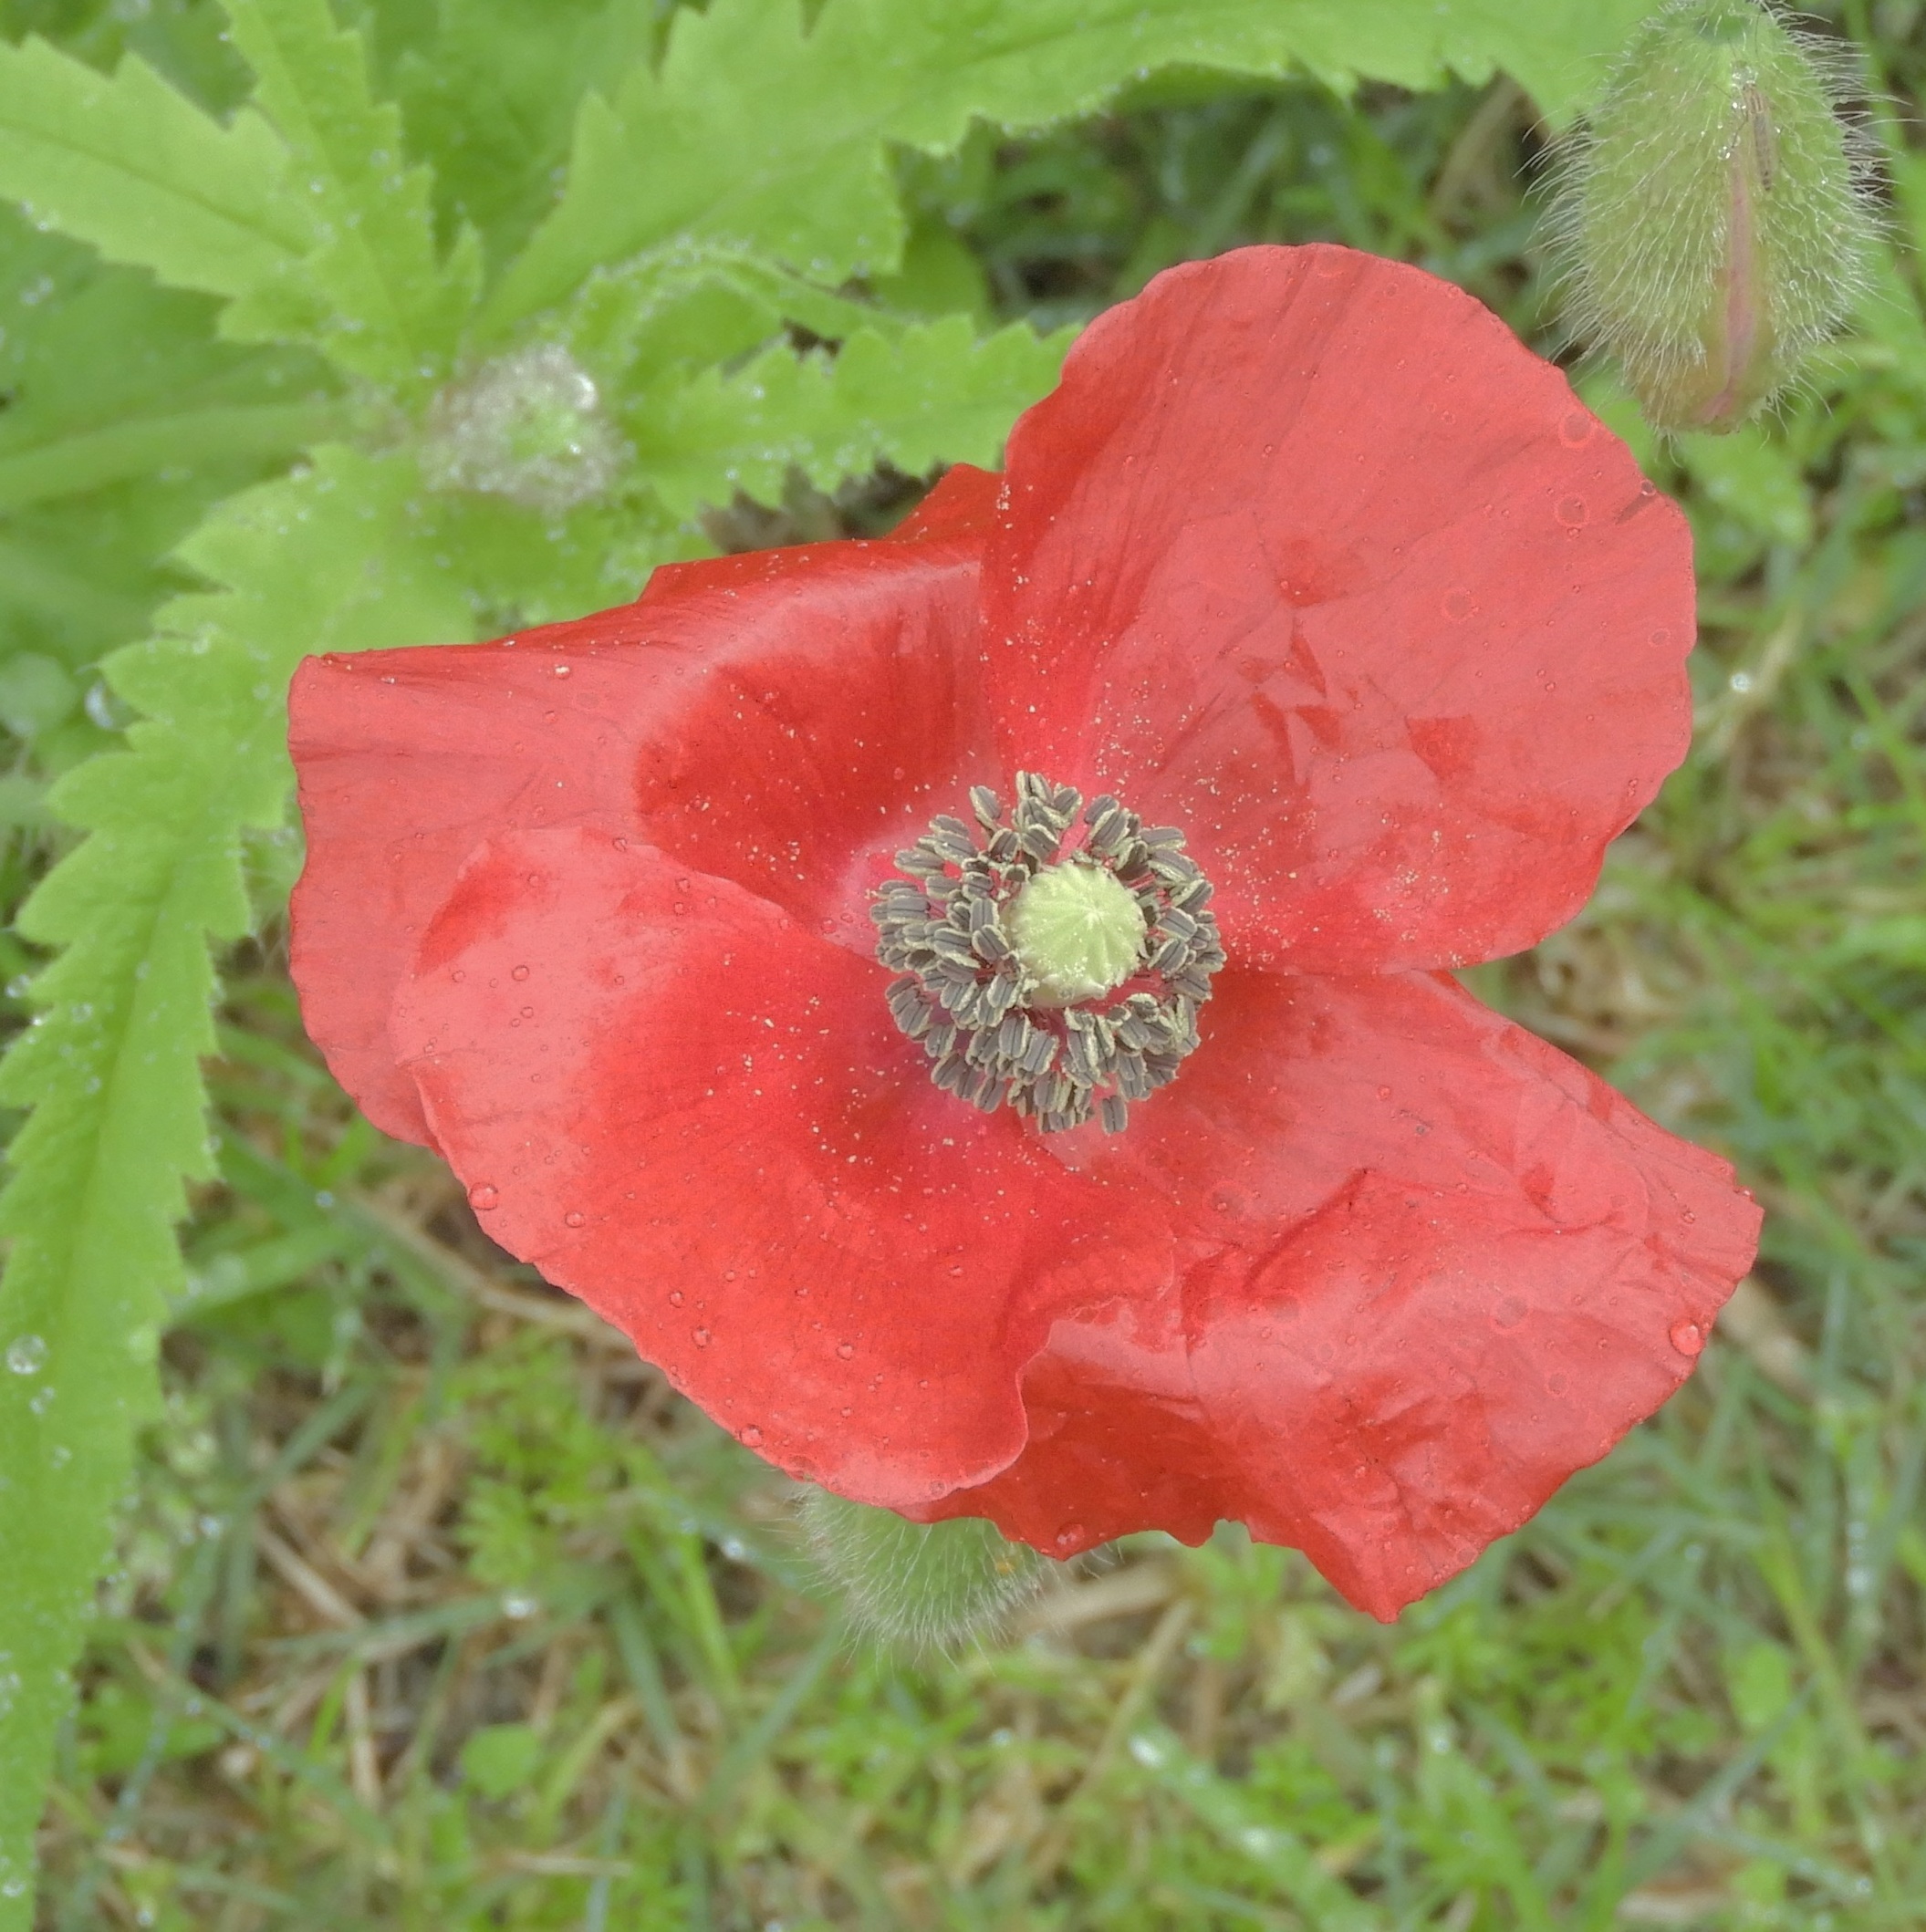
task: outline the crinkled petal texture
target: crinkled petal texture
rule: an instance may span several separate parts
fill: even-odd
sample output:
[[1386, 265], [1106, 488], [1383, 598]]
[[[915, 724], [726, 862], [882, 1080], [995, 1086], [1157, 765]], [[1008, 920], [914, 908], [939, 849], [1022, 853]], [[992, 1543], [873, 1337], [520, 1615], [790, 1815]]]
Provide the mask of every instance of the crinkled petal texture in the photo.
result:
[[397, 1137], [432, 1144], [412, 1082], [396, 1064], [387, 1033], [390, 1007], [421, 936], [471, 850], [493, 834], [588, 823], [672, 847], [689, 861], [739, 881], [866, 956], [872, 942], [863, 891], [888, 869], [888, 855], [994, 761], [975, 666], [977, 543], [950, 540], [983, 502], [982, 473], [967, 473], [930, 509], [950, 527], [941, 541], [828, 545], [659, 570], [639, 604], [492, 645], [327, 655], [303, 663], [290, 692], [291, 733], [309, 857], [294, 897], [292, 964], [310, 1035], [373, 1123]]
[[[1196, 1540], [1224, 1516], [1305, 1551], [1352, 1601], [1383, 1617], [1454, 1572], [1666, 1398], [1750, 1258], [1758, 1216], [1723, 1163], [1664, 1134], [1590, 1075], [1475, 1003], [1435, 967], [1527, 944], [1577, 907], [1602, 850], [1682, 751], [1692, 586], [1683, 525], [1563, 384], [1468, 297], [1415, 271], [1333, 249], [1251, 251], [1175, 272], [1090, 329], [1056, 392], [1017, 428], [1007, 479], [956, 471], [897, 536], [665, 568], [633, 607], [492, 646], [316, 659], [295, 682], [292, 736], [310, 852], [294, 907], [294, 966], [311, 1034], [373, 1121], [443, 1151], [492, 1236], [617, 1323], [704, 1408], [784, 1470], [917, 1517], [982, 1514], [1056, 1555], [1147, 1525]], [[887, 1013], [867, 901], [907, 837], [1020, 767], [1119, 795], [1151, 820], [1178, 824], [1213, 879], [1230, 955], [1192, 1056], [1119, 1136], [1052, 1135], [943, 1094]]]
[[1338, 247], [1254, 248], [1171, 271], [1091, 326], [1071, 352], [1060, 386], [1023, 418], [1010, 441], [1006, 507], [984, 564], [993, 691], [1007, 758], [1065, 782], [1115, 792], [1152, 820], [1180, 825], [1219, 891], [1216, 910], [1236, 957], [1294, 971], [1344, 972], [1467, 963], [1522, 950], [1572, 917], [1593, 888], [1605, 846], [1648, 803], [1689, 743], [1693, 589], [1688, 527], [1566, 383], [1473, 298], [1422, 271]]
[[1059, 1313], [1114, 1293], [1154, 1303], [1171, 1281], [1171, 1240], [1161, 1213], [1132, 1214], [1129, 1189], [1067, 1172], [1008, 1112], [985, 1117], [935, 1088], [880, 1001], [881, 971], [734, 883], [596, 828], [505, 835], [479, 848], [426, 931], [391, 1022], [397, 1054], [419, 1087], [432, 1129], [490, 1234], [616, 1324], [712, 1415], [779, 1465], [862, 1501], [898, 1507], [924, 1503], [1006, 1467], [1027, 1439], [1018, 1376]]
[[1719, 1307], [1751, 1262], [1760, 1217], [1723, 1161], [1661, 1130], [1602, 1082], [1541, 1041], [1490, 1013], [1442, 974], [1301, 979], [1245, 971], [1221, 974], [1206, 1041], [1172, 1087], [1119, 1143], [1080, 1132], [1066, 1153], [1074, 1167], [1162, 1204], [1179, 1241], [1181, 1289], [1171, 1296], [1066, 1315], [1025, 1376], [1032, 1433], [1024, 1455], [994, 1482], [923, 1514], [988, 1514], [1009, 1533], [1061, 1554], [1146, 1526], [1200, 1541], [1220, 1517], [1244, 1521], [1259, 1538], [1302, 1548], [1354, 1604], [1388, 1618], [1529, 1517], [1572, 1471], [1600, 1458], [1688, 1376]]

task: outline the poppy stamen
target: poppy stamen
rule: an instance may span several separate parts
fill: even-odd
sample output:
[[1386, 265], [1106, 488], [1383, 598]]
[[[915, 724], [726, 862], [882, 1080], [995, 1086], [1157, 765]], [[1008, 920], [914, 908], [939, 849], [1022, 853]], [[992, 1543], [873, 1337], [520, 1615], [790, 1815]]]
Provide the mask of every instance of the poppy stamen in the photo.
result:
[[1181, 829], [1144, 824], [1109, 794], [1091, 800], [1030, 773], [1019, 773], [1011, 812], [984, 785], [969, 794], [974, 826], [945, 813], [895, 859], [901, 874], [879, 887], [871, 908], [880, 962], [901, 973], [885, 995], [899, 1029], [924, 1048], [935, 1085], [989, 1113], [1005, 1103], [1049, 1133], [1100, 1119], [1107, 1132], [1122, 1132], [1130, 1106], [1170, 1082], [1198, 1043], [1197, 1014], [1225, 957], [1210, 911], [1211, 886], [1184, 851]]

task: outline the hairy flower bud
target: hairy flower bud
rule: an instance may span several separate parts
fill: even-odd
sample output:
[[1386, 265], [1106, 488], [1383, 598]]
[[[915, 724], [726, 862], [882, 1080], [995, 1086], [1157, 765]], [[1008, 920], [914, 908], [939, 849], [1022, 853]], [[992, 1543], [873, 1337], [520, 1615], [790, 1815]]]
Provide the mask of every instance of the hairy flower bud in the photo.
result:
[[555, 514], [605, 493], [619, 473], [626, 451], [606, 421], [596, 384], [561, 345], [535, 346], [492, 361], [440, 392], [430, 410], [423, 448], [423, 469], [431, 486], [501, 495], [537, 511]]
[[1794, 378], [1809, 352], [1841, 326], [1860, 287], [1875, 228], [1860, 182], [1853, 133], [1838, 111], [1851, 69], [1825, 42], [1793, 29], [1758, 0], [1671, 0], [1640, 26], [1608, 78], [1601, 102], [1565, 152], [1555, 229], [1566, 257], [1568, 318], [1576, 335], [1617, 357], [1653, 425], [1666, 431], [1731, 430], [1761, 409]]
[[912, 1522], [889, 1511], [857, 1504], [826, 1491], [811, 1489], [802, 1501], [803, 1524], [818, 1570], [842, 1596], [853, 1623], [873, 1638], [915, 1649], [948, 1649], [969, 1639], [993, 1633], [1041, 1587], [1044, 1560], [1025, 1545], [1006, 1542], [989, 1522], [962, 1518], [927, 1525]]

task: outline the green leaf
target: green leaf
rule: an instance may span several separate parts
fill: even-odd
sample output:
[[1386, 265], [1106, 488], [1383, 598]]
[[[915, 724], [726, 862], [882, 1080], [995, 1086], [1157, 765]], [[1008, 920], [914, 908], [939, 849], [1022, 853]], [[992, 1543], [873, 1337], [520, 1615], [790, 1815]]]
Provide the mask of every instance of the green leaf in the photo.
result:
[[34, 37], [16, 47], [0, 45], [0, 194], [22, 203], [35, 220], [89, 244], [111, 261], [147, 268], [165, 283], [222, 296], [236, 296], [298, 260], [313, 240], [306, 213], [284, 189], [286, 152], [259, 115], [244, 111], [226, 128], [180, 95], [135, 56], [125, 58], [110, 78]]
[[0, 366], [0, 649], [42, 649], [78, 667], [144, 633], [150, 608], [170, 585], [161, 562], [220, 497], [254, 482], [323, 436], [338, 414], [325, 367], [305, 351], [238, 348], [213, 338], [214, 304], [207, 297], [158, 287], [146, 273], [103, 265], [92, 252], [61, 236], [35, 234], [13, 211], [0, 209], [0, 302], [9, 309]]
[[1128, 1749], [1145, 1777], [1192, 1814], [1238, 1862], [1247, 1864], [1305, 1913], [1307, 1921], [1325, 1932], [1381, 1932], [1385, 1923], [1377, 1907], [1364, 1901], [1322, 1866], [1302, 1837], [1270, 1822], [1240, 1785], [1219, 1776], [1210, 1765], [1196, 1759], [1165, 1726], [1153, 1720], [1131, 1734]]
[[897, 332], [911, 319], [833, 293], [737, 244], [680, 243], [591, 273], [560, 319], [558, 332], [599, 380], [619, 385], [648, 382], [679, 365], [700, 367], [724, 362], [766, 343], [786, 322], [796, 324], [826, 340], [840, 340], [863, 328], [885, 334]]
[[493, 254], [503, 260], [523, 243], [551, 199], [554, 172], [566, 160], [573, 115], [588, 88], [655, 56], [664, 8], [602, 0], [438, 0], [433, 9], [382, 9], [383, 45], [399, 46], [388, 70], [390, 84], [421, 150], [434, 156], [439, 212], [449, 227], [468, 220], [481, 230]]
[[56, 498], [87, 492], [168, 467], [181, 454], [217, 462], [291, 456], [308, 443], [319, 441], [338, 420], [339, 411], [323, 403], [262, 404], [256, 403], [161, 411], [44, 441], [31, 449], [0, 456], [0, 514]]
[[713, 547], [669, 518], [650, 492], [631, 485], [555, 516], [545, 516], [499, 496], [453, 490], [422, 506], [423, 536], [442, 555], [460, 559], [463, 579], [486, 634], [496, 636], [631, 601], [657, 563], [712, 553]]
[[680, 15], [661, 68], [637, 67], [608, 99], [591, 94], [581, 106], [566, 192], [488, 305], [493, 332], [560, 300], [591, 271], [682, 234], [745, 243], [821, 281], [896, 267], [904, 231], [887, 158], [890, 142], [937, 151], [956, 147], [974, 118], [1021, 130], [1093, 111], [1131, 79], [1173, 63], [1277, 78], [1298, 67], [1339, 88], [1366, 76], [1422, 88], [1455, 71], [1475, 80], [1508, 65], [1555, 116], [1568, 114], [1589, 83], [1594, 58], [1613, 49], [1644, 10], [1643, 0], [1544, 0], [1530, 9], [1483, 0], [828, 0], [807, 34], [796, 0], [718, 0], [705, 13]]
[[869, 327], [852, 334], [834, 358], [776, 346], [729, 378], [712, 369], [693, 381], [640, 400], [626, 425], [647, 478], [672, 510], [686, 514], [699, 505], [725, 504], [737, 491], [768, 503], [780, 502], [785, 479], [793, 467], [824, 489], [887, 460], [907, 473], [921, 474], [944, 461], [994, 465], [1012, 421], [1053, 385], [1072, 336], [1067, 330], [1042, 339], [1020, 324], [977, 342], [967, 316], [907, 327], [892, 341]]
[[66, 721], [79, 702], [80, 691], [68, 670], [54, 659], [33, 652], [19, 652], [0, 662], [0, 725], [25, 742]]
[[224, 587], [175, 599], [161, 614], [161, 636], [117, 654], [108, 670], [117, 692], [146, 714], [129, 732], [129, 750], [93, 759], [60, 784], [57, 809], [92, 835], [47, 878], [20, 917], [26, 937], [64, 950], [35, 985], [36, 1022], [0, 1065], [0, 1102], [35, 1110], [14, 1141], [0, 1230], [12, 1242], [0, 1298], [0, 1928], [26, 1925], [25, 1891], [44, 1777], [114, 1507], [130, 1479], [133, 1427], [152, 1409], [156, 1328], [184, 1285], [172, 1229], [184, 1209], [183, 1182], [209, 1172], [199, 1056], [212, 1048], [210, 939], [232, 940], [248, 925], [240, 853], [243, 829], [280, 825], [287, 789], [284, 693], [296, 661], [309, 650], [465, 636], [469, 613], [407, 514], [413, 466], [330, 450], [304, 474], [258, 487], [224, 506], [183, 549], [183, 561]]
[[499, 1800], [529, 1784], [544, 1753], [541, 1736], [526, 1723], [505, 1723], [484, 1726], [473, 1732], [462, 1750], [460, 1761], [463, 1776], [485, 1797]]
[[1836, 352], [1858, 368], [1884, 369], [1919, 401], [1926, 402], [1926, 317], [1912, 283], [1890, 244], [1875, 250], [1870, 284], [1857, 316], [1858, 335]]
[[305, 190], [320, 244], [298, 264], [286, 264], [229, 312], [223, 327], [238, 339], [314, 339], [340, 367], [404, 392], [422, 390], [445, 373], [481, 278], [479, 242], [464, 230], [445, 266], [437, 257], [429, 170], [406, 167], [400, 115], [370, 93], [366, 51], [359, 35], [338, 27], [326, 0], [224, 0], [234, 42], [256, 73], [256, 101], [288, 144], [294, 178]]
[[1803, 548], [1811, 542], [1815, 527], [1812, 497], [1794, 454], [1756, 423], [1725, 435], [1693, 433], [1677, 438], [1680, 458], [1706, 499], [1733, 515], [1752, 532], [1769, 540]]

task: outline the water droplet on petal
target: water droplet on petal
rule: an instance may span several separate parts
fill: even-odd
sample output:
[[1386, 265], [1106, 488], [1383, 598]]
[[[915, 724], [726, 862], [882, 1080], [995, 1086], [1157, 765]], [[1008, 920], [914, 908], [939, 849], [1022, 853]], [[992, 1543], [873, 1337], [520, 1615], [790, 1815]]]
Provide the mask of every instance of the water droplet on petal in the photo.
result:
[[836, 1352], [838, 1357], [846, 1360], [853, 1357], [856, 1351], [854, 1343], [845, 1341], [838, 1345]]
[[1568, 528], [1580, 528], [1588, 519], [1588, 507], [1584, 498], [1574, 495], [1560, 500], [1555, 513], [1558, 522]]
[[1702, 1350], [1705, 1341], [1705, 1333], [1696, 1322], [1682, 1321], [1671, 1326], [1668, 1334], [1672, 1345], [1681, 1353], [1690, 1356], [1696, 1356]]
[[1560, 440], [1568, 447], [1579, 447], [1590, 440], [1597, 427], [1595, 420], [1586, 411], [1575, 410], [1566, 415], [1560, 426]]
[[1468, 589], [1459, 587], [1448, 590], [1441, 602], [1444, 617], [1453, 621], [1462, 621], [1472, 614], [1473, 600]]
[[1563, 1372], [1554, 1372], [1546, 1376], [1545, 1385], [1548, 1392], [1556, 1396], [1564, 1394], [1568, 1385], [1568, 1377]]
[[692, 1338], [698, 1347], [707, 1348], [713, 1339], [712, 1331], [706, 1327], [698, 1327], [692, 1331]]
[[1515, 1328], [1523, 1321], [1529, 1311], [1527, 1302], [1516, 1295], [1507, 1295], [1497, 1304], [1492, 1317], [1493, 1325], [1503, 1332]]
[[499, 1192], [495, 1185], [484, 1182], [472, 1185], [467, 1191], [467, 1199], [472, 1208], [478, 1212], [486, 1212], [495, 1208], [499, 1202]]
[[512, 969], [511, 977], [517, 982], [525, 981], [529, 977], [530, 968], [526, 964], [519, 964]]
[[565, 1225], [572, 1229], [578, 1228], [585, 1224], [586, 1215], [580, 1210], [570, 1210], [564, 1215]]
[[764, 1440], [764, 1433], [759, 1427], [752, 1424], [744, 1427], [740, 1433], [740, 1439], [744, 1445], [754, 1449], [759, 1447]]
[[1063, 1526], [1055, 1533], [1054, 1542], [1058, 1548], [1069, 1549], [1083, 1542], [1087, 1535], [1086, 1528], [1081, 1522], [1072, 1522]]

